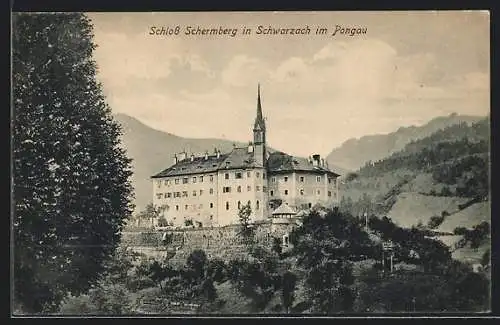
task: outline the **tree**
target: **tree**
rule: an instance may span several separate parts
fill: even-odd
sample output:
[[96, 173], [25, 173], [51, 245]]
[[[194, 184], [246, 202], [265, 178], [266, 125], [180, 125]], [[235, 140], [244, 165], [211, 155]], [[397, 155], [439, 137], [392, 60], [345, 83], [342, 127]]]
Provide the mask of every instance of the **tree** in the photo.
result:
[[288, 313], [292, 305], [295, 298], [294, 293], [296, 285], [297, 280], [297, 276], [293, 273], [289, 271], [287, 271], [283, 274], [282, 281], [282, 299], [283, 305], [286, 311], [286, 313]]
[[191, 252], [191, 253], [188, 257], [186, 263], [187, 267], [192, 271], [195, 277], [199, 279], [203, 278], [205, 274], [205, 270], [208, 264], [208, 259], [205, 252], [202, 250], [198, 249]]
[[245, 204], [247, 205], [244, 205], [239, 209], [238, 214], [240, 222], [241, 228], [240, 234], [245, 240], [249, 241], [252, 239], [253, 235], [253, 229], [250, 224], [251, 219], [250, 218], [252, 211], [249, 203]]
[[192, 219], [187, 219], [185, 220], [184, 221], [184, 225], [187, 227], [194, 226], [194, 223]]
[[13, 15], [12, 51], [13, 77], [13, 198], [15, 202], [13, 223], [14, 255], [14, 300], [23, 306], [23, 310], [29, 313], [55, 310], [67, 291], [76, 294], [88, 290], [119, 243], [121, 230], [132, 211], [132, 196], [130, 160], [120, 146], [121, 127], [112, 119], [110, 107], [106, 104], [101, 86], [96, 80], [96, 63], [91, 59], [94, 48], [91, 22], [84, 14], [29, 14], [21, 13]]
[[283, 251], [282, 243], [281, 239], [277, 237], [273, 237], [272, 246], [272, 250], [280, 256], [282, 255]]
[[351, 310], [354, 302], [354, 296], [350, 288], [354, 281], [352, 273], [352, 261], [361, 259], [362, 255], [368, 256], [372, 254], [372, 243], [367, 234], [363, 231], [361, 226], [357, 220], [347, 215], [342, 214], [338, 209], [332, 209], [324, 217], [314, 212], [304, 218], [303, 225], [292, 232], [291, 239], [293, 246], [293, 253], [297, 258], [297, 263], [306, 270], [307, 274], [305, 280], [309, 299], [312, 303], [312, 308], [315, 312], [328, 313]]
[[149, 203], [145, 208], [145, 209], [138, 214], [137, 217], [140, 220], [147, 220], [150, 225], [154, 225], [154, 220], [157, 220], [158, 224], [159, 226], [160, 224], [161, 227], [160, 222], [165, 225], [167, 225], [167, 220], [165, 219], [163, 214], [167, 207], [166, 205], [156, 206], [152, 203]]

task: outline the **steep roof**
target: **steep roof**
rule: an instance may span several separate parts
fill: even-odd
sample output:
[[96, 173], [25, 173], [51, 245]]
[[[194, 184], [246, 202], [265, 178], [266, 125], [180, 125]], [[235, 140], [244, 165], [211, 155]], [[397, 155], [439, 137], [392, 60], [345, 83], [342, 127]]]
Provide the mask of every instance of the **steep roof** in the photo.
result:
[[256, 118], [254, 124], [254, 130], [266, 130], [265, 121], [263, 117], [262, 110], [261, 100], [260, 93], [260, 83], [258, 86], [257, 111], [257, 113]]
[[226, 157], [221, 163], [220, 168], [221, 169], [249, 168], [254, 167], [258, 167], [254, 159], [252, 152], [248, 152], [248, 148], [234, 148]]
[[189, 157], [172, 166], [151, 177], [156, 178], [204, 173], [215, 172], [219, 170], [230, 169], [241, 169], [258, 167], [253, 157], [253, 153], [248, 152], [248, 148], [234, 148], [230, 153], [220, 154], [218, 159], [216, 155], [209, 155], [206, 160], [205, 157], [194, 157], [192, 162], [190, 157]]
[[[216, 155], [209, 155], [206, 160], [204, 156], [198, 157], [194, 157], [193, 161], [188, 157], [169, 167], [159, 173], [152, 176], [151, 178], [160, 178], [165, 177], [215, 172], [219, 170], [229, 169], [241, 169], [259, 167], [253, 157], [253, 153], [248, 151], [247, 147], [244, 148], [236, 147], [230, 153], [220, 154], [218, 159]], [[327, 168], [328, 167], [315, 166], [306, 158], [292, 156], [282, 152], [271, 152], [267, 160], [267, 166], [268, 172], [272, 173], [300, 171], [320, 173], [322, 174], [327, 173], [335, 177], [340, 176]]]
[[176, 164], [169, 167], [157, 174], [151, 177], [154, 178], [159, 178], [171, 176], [182, 175], [187, 175], [192, 174], [214, 172], [218, 170], [221, 163], [223, 161], [227, 158], [228, 154], [220, 154], [219, 158], [217, 158], [217, 155], [209, 155], [206, 161], [204, 156], [200, 157], [194, 157], [194, 160], [192, 162], [190, 157], [180, 161]]
[[269, 155], [267, 162], [267, 167], [269, 172], [283, 172], [300, 171], [304, 171], [320, 173], [327, 173], [333, 176], [341, 176], [335, 173], [326, 167], [319, 166], [315, 166], [306, 158], [292, 156], [282, 152], [274, 152]]
[[279, 207], [272, 212], [272, 215], [296, 215], [296, 212], [287, 204], [281, 204]]

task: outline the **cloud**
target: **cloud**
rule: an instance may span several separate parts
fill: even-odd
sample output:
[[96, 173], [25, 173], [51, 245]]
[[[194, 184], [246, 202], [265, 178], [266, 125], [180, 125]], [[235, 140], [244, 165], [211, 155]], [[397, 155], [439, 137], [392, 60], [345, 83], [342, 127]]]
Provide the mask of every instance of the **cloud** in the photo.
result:
[[[425, 42], [435, 34], [428, 34], [408, 40], [404, 39], [405, 33], [393, 30], [393, 25], [389, 23], [391, 38], [336, 39], [326, 42], [318, 38], [298, 42], [288, 39], [239, 38], [235, 39], [199, 39], [156, 37], [147, 35], [149, 24], [163, 25], [167, 19], [159, 14], [122, 20], [123, 13], [112, 18], [106, 14], [96, 26], [96, 42], [98, 46], [95, 56], [110, 105], [115, 112], [122, 112], [138, 118], [149, 126], [186, 137], [222, 137], [243, 141], [251, 139], [251, 125], [255, 116], [256, 83], [261, 81], [264, 114], [268, 119], [269, 145], [294, 154], [307, 155], [313, 152], [325, 154], [348, 138], [367, 134], [392, 132], [401, 126], [424, 122], [438, 115], [446, 115], [454, 111], [464, 114], [481, 114], [489, 108], [489, 75], [480, 69], [487, 61], [482, 48], [472, 51], [460, 51], [452, 58], [437, 39]], [[457, 49], [470, 46], [471, 36], [466, 42], [451, 37], [447, 42]], [[193, 15], [187, 13], [182, 21], [180, 14], [167, 17], [192, 24]], [[208, 22], [216, 21], [207, 16], [203, 18]], [[373, 35], [385, 35], [381, 32]]]
[[240, 87], [256, 83], [256, 81], [266, 79], [268, 74], [267, 69], [267, 64], [257, 58], [253, 58], [246, 55], [241, 55], [241, 54], [233, 57], [221, 73], [222, 80], [226, 85]]

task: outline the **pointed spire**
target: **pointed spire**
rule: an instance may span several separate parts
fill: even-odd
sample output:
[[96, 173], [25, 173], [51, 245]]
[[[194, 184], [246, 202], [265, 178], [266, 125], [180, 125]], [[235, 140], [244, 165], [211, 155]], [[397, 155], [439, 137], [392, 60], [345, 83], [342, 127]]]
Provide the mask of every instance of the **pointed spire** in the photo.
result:
[[261, 100], [260, 91], [260, 83], [258, 83], [258, 89], [257, 108], [257, 115], [255, 121], [254, 128], [264, 130], [265, 128], [265, 124], [262, 112]]

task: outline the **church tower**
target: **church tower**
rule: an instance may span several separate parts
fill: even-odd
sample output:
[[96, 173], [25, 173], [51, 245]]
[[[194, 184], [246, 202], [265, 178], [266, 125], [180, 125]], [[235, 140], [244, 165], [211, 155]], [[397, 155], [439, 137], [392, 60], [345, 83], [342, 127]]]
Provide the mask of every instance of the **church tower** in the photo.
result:
[[254, 152], [254, 156], [256, 163], [260, 166], [265, 166], [266, 148], [266, 128], [265, 123], [262, 112], [260, 92], [260, 83], [258, 86], [257, 109], [257, 114], [254, 125], [253, 132]]

